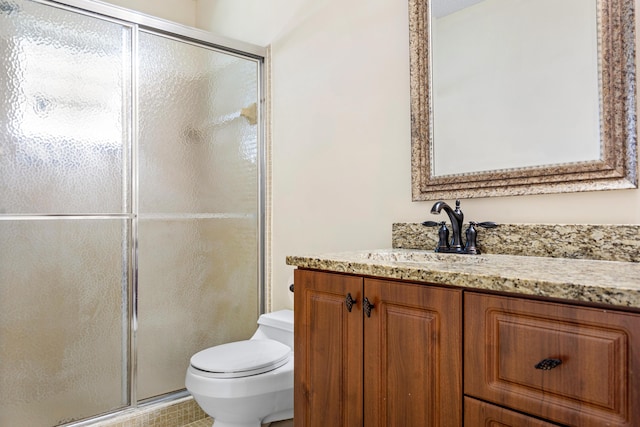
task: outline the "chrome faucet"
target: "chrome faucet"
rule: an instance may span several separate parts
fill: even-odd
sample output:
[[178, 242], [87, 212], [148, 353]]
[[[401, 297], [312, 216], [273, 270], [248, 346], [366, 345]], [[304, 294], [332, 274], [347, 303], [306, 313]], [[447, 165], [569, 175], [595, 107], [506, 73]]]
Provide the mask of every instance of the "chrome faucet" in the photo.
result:
[[[454, 211], [448, 204], [443, 201], [439, 201], [434, 204], [431, 210], [431, 214], [439, 214], [443, 208], [450, 219], [452, 230], [451, 242], [449, 243], [447, 252], [458, 253], [462, 252], [462, 236], [461, 234], [463, 225], [464, 215], [460, 207], [460, 201], [456, 199], [456, 206]], [[442, 249], [439, 244], [438, 249]]]
[[460, 207], [460, 201], [456, 200], [454, 210], [448, 204], [443, 201], [439, 201], [434, 204], [431, 210], [431, 214], [439, 214], [443, 209], [447, 214], [451, 223], [451, 239], [449, 242], [449, 231], [444, 221], [440, 222], [428, 221], [421, 223], [425, 226], [435, 226], [440, 225], [438, 245], [435, 250], [436, 252], [466, 254], [479, 254], [476, 244], [477, 233], [475, 226], [486, 228], [494, 228], [498, 225], [494, 222], [470, 222], [466, 232], [466, 242], [463, 247], [462, 240], [462, 234], [464, 215]]

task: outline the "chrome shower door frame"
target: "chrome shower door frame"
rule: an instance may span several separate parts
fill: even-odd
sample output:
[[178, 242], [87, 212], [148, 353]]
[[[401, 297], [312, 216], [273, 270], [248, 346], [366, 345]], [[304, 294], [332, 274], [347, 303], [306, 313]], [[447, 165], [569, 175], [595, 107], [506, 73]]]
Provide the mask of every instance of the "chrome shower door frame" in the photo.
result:
[[[257, 246], [259, 299], [258, 304], [260, 314], [266, 310], [266, 261], [267, 257], [266, 230], [267, 195], [266, 178], [267, 171], [266, 114], [266, 92], [265, 63], [268, 59], [268, 49], [263, 47], [213, 34], [209, 32], [147, 15], [110, 4], [88, 0], [31, 0], [31, 1], [115, 22], [131, 28], [132, 32], [131, 48], [132, 74], [130, 78], [132, 95], [130, 126], [129, 133], [130, 137], [128, 165], [131, 182], [123, 182], [136, 190], [125, 192], [131, 199], [125, 201], [124, 206], [128, 206], [131, 214], [123, 212], [118, 216], [128, 219], [129, 229], [128, 279], [129, 287], [125, 290], [128, 303], [128, 321], [127, 332], [128, 342], [126, 355], [128, 379], [128, 403], [124, 409], [165, 401], [173, 400], [187, 395], [187, 391], [180, 391], [141, 401], [136, 397], [137, 383], [137, 356], [136, 335], [138, 327], [138, 313], [137, 309], [138, 291], [138, 226], [137, 217], [138, 209], [137, 192], [138, 182], [137, 153], [138, 139], [138, 101], [136, 97], [138, 81], [137, 46], [140, 31], [156, 33], [246, 59], [254, 61], [258, 68], [257, 151], [258, 191]], [[83, 426], [114, 417], [119, 412], [114, 412], [71, 424], [68, 426]]]

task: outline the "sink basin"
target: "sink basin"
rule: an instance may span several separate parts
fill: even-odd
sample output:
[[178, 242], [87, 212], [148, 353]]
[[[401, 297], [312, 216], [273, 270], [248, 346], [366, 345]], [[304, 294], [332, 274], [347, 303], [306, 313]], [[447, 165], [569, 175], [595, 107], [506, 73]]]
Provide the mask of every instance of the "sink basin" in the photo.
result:
[[365, 252], [359, 255], [359, 258], [363, 260], [369, 260], [378, 262], [422, 264], [426, 263], [431, 264], [435, 263], [442, 264], [469, 265], [475, 265], [485, 263], [488, 259], [482, 256], [472, 255], [447, 254], [421, 250], [398, 249], [392, 250], [384, 250]]

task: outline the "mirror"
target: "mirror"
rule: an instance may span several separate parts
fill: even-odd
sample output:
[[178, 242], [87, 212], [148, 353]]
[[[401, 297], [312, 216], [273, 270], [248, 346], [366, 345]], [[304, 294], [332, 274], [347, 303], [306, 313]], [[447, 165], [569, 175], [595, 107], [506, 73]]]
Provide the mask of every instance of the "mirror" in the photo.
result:
[[634, 0], [410, 0], [411, 102], [412, 139], [412, 193], [414, 201], [444, 198], [477, 197], [633, 188], [637, 188], [636, 118], [635, 103], [635, 35]]

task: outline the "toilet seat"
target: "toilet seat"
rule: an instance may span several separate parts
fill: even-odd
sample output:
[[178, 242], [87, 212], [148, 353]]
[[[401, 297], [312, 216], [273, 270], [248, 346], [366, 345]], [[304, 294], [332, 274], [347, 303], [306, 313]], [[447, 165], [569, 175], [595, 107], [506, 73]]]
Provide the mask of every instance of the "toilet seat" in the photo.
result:
[[284, 344], [274, 340], [266, 339], [252, 339], [215, 346], [201, 351], [192, 356], [190, 363], [193, 368], [199, 371], [200, 375], [212, 378], [237, 378], [260, 374], [274, 370], [284, 365], [290, 359], [291, 348]]

